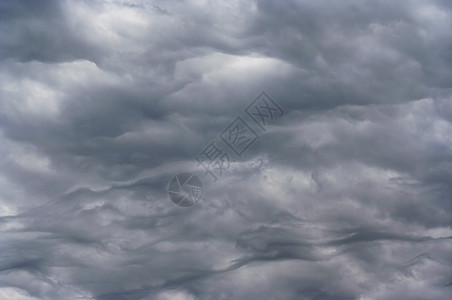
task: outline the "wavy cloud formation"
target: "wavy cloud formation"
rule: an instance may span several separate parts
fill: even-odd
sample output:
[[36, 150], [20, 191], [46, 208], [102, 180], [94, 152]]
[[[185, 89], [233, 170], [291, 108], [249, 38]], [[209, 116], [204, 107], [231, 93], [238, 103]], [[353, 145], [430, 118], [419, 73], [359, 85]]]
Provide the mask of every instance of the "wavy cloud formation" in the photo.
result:
[[[452, 294], [452, 35], [452, 5], [447, 1], [249, 1], [152, 1], [130, 0], [86, 1], [15, 1], [0, 2], [0, 263], [0, 299], [449, 299]], [[244, 108], [264, 89], [284, 110], [284, 115], [263, 130], [248, 120], [260, 137], [241, 157], [231, 153], [230, 166], [215, 182], [198, 167], [195, 157], [238, 116], [244, 116]], [[167, 193], [168, 182], [174, 175], [195, 169], [204, 186], [205, 197], [192, 208], [180, 208], [171, 202]]]

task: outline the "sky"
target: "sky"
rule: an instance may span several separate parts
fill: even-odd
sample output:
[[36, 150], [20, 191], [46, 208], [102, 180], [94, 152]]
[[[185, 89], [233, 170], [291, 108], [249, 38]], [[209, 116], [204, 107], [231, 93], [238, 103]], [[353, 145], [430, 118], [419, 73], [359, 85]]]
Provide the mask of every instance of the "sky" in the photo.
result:
[[[190, 0], [16, 1], [1, 0], [0, 5], [0, 299], [24, 300], [39, 299], [182, 299], [452, 299], [452, 73], [452, 5], [450, 1], [229, 0], [225, 1]], [[187, 173], [202, 184], [201, 196], [180, 206], [171, 201], [172, 179], [187, 178]], [[179, 185], [190, 196], [192, 185]]]

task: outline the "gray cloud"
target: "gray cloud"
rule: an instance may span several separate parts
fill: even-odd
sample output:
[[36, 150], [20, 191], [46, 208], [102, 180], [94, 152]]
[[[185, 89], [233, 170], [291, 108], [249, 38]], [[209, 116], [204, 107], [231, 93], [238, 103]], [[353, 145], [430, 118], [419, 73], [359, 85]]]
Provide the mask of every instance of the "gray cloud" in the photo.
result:
[[[452, 129], [450, 5], [447, 1], [366, 2], [358, 1], [232, 1], [228, 2], [190, 1], [68, 1], [5, 1], [0, 4], [0, 280], [0, 299], [449, 299], [451, 294]], [[239, 114], [259, 133], [259, 139], [240, 158], [230, 152], [233, 162], [216, 183], [198, 167], [195, 158], [212, 139], [227, 150], [225, 143], [219, 143], [218, 134]], [[195, 171], [204, 184], [205, 197], [194, 207], [182, 208], [173, 204], [167, 196], [167, 183], [177, 173]], [[284, 110], [284, 116], [268, 125], [264, 133], [242, 111], [264, 89]]]

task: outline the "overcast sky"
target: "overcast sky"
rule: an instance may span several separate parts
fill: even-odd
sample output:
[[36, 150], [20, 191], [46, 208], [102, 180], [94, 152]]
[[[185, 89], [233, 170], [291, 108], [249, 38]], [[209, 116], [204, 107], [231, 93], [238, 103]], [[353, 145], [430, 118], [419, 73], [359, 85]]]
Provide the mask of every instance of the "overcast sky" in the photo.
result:
[[[190, 0], [16, 1], [0, 0], [0, 299], [159, 299], [452, 299], [452, 1], [233, 0], [227, 1]], [[191, 171], [202, 181], [205, 196], [193, 207], [179, 207], [170, 200], [167, 191], [172, 176]], [[227, 147], [219, 136], [238, 115], [258, 136], [240, 156]], [[261, 128], [243, 110], [264, 91], [283, 111]], [[196, 160], [211, 141], [231, 159], [216, 181]]]

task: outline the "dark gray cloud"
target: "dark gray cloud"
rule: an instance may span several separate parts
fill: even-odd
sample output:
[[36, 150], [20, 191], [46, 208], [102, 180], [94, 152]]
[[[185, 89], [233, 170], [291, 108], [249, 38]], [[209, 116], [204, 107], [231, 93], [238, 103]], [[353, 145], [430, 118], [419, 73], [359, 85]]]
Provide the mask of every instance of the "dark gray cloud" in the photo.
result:
[[[434, 299], [451, 298], [452, 258], [452, 68], [451, 5], [446, 1], [284, 1], [93, 1], [21, 1], [0, 2], [0, 227], [0, 299]], [[229, 169], [215, 182], [198, 167], [195, 158], [211, 140], [219, 141], [218, 134], [239, 114], [260, 134], [258, 140], [240, 157], [234, 156]], [[192, 208], [181, 208], [169, 201], [166, 185], [175, 174], [195, 170], [206, 188], [204, 198]], [[264, 90], [284, 109], [284, 116], [260, 130], [242, 110]]]

